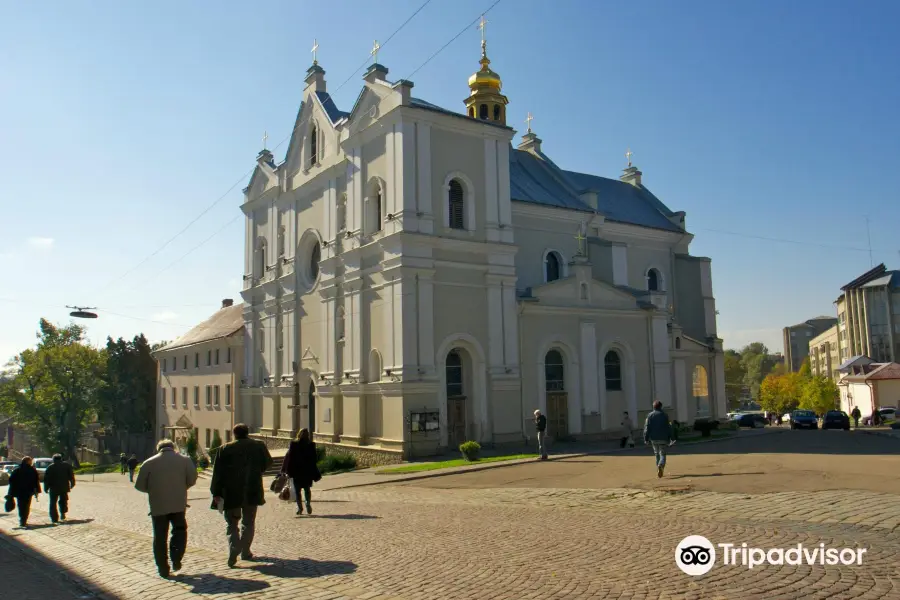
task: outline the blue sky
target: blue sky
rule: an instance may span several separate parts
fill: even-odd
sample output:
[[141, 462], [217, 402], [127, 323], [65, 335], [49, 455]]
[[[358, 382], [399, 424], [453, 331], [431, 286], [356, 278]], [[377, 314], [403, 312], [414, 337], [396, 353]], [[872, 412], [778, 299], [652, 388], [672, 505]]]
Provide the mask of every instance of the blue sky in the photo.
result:
[[[711, 256], [720, 332], [728, 348], [759, 339], [780, 350], [780, 328], [820, 314], [832, 314], [839, 287], [870, 267], [865, 216], [870, 216], [873, 262], [899, 268], [900, 160], [900, 82], [895, 76], [900, 44], [893, 27], [900, 17], [900, 3], [871, 0], [864, 7], [834, 0], [727, 2], [704, 1], [552, 2], [502, 0], [488, 15], [488, 47], [493, 67], [502, 75], [512, 124], [522, 132], [528, 111], [546, 152], [562, 167], [617, 178], [629, 146], [649, 188], [673, 209], [686, 211], [694, 254]], [[222, 297], [239, 298], [244, 233], [238, 207], [265, 130], [273, 147], [289, 135], [300, 102], [313, 39], [319, 39], [319, 59], [340, 108], [348, 109], [362, 85], [359, 68], [376, 38], [384, 42], [425, 0], [324, 3], [279, 2], [206, 4], [165, 1], [151, 3], [5, 3], [0, 20], [0, 231], [0, 357], [5, 359], [32, 342], [39, 317], [67, 322], [67, 303], [101, 307], [101, 318], [88, 324], [92, 341], [144, 332], [151, 340], [173, 339], [217, 308]], [[378, 55], [393, 79], [406, 78], [494, 0], [432, 0]], [[416, 96], [461, 112], [467, 77], [478, 67], [480, 36], [473, 26], [412, 77]], [[137, 269], [133, 268], [221, 197], [202, 218]], [[285, 144], [274, 150], [282, 160]]]

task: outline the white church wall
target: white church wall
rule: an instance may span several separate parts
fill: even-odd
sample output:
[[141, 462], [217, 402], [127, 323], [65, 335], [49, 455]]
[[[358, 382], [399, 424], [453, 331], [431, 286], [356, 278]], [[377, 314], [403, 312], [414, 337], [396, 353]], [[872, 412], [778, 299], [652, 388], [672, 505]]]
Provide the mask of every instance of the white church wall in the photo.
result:
[[447, 190], [443, 187], [446, 176], [451, 173], [460, 172], [470, 181], [474, 189], [466, 190], [465, 203], [474, 202], [474, 224], [466, 223], [466, 229], [474, 232], [474, 238], [484, 239], [485, 213], [483, 209], [485, 200], [485, 145], [482, 138], [463, 134], [432, 127], [430, 136], [432, 185], [431, 210], [433, 214], [436, 234], [454, 237], [466, 237], [468, 232], [447, 229], [444, 225], [446, 221], [449, 208]]
[[661, 244], [630, 244], [628, 248], [628, 275], [629, 285], [637, 289], [644, 290], [648, 289], [648, 272], [651, 268], [657, 270], [661, 276], [659, 283], [660, 290], [668, 292], [672, 289], [671, 261], [669, 247]]

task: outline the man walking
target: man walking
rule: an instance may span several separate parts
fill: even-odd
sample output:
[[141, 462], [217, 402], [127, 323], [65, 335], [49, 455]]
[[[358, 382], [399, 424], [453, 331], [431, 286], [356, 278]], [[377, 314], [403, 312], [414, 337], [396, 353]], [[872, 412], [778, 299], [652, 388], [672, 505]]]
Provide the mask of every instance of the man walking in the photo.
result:
[[130, 482], [134, 483], [134, 477], [135, 471], [139, 463], [138, 458], [137, 460], [136, 454], [132, 454], [130, 458], [127, 461], [127, 465], [129, 473]]
[[255, 531], [255, 521], [258, 508], [265, 503], [262, 479], [264, 472], [270, 468], [273, 462], [270, 453], [264, 443], [249, 439], [249, 429], [247, 425], [240, 423], [233, 427], [234, 441], [223, 446], [219, 452], [214, 466], [211, 487], [213, 499], [213, 507], [222, 510], [227, 523], [227, 532], [229, 547], [228, 566], [234, 568], [239, 557], [245, 561], [253, 558], [251, 547]]
[[127, 466], [127, 462], [128, 460], [125, 454], [126, 453], [121, 453], [120, 456], [120, 463], [121, 473], [123, 476], [126, 472]]
[[[159, 575], [164, 578], [168, 578], [171, 572], [181, 570], [187, 541], [187, 525], [185, 515], [187, 504], [187, 490], [197, 482], [197, 471], [191, 459], [175, 452], [173, 441], [165, 439], [157, 444], [157, 454], [144, 462], [134, 487], [140, 492], [148, 494], [148, 498], [153, 528], [153, 552]], [[170, 525], [172, 529], [171, 538], [167, 546], [167, 538]], [[171, 571], [169, 565], [169, 558], [171, 558]]]
[[854, 406], [853, 410], [851, 411], [851, 415], [854, 421], [854, 428], [858, 428], [859, 424], [859, 420], [861, 417], [861, 412], [858, 407], [859, 406]]
[[663, 477], [664, 471], [666, 464], [666, 456], [667, 448], [672, 438], [672, 432], [668, 417], [662, 409], [662, 403], [658, 400], [653, 403], [653, 410], [646, 418], [643, 435], [645, 444], [651, 444], [653, 448], [656, 459], [657, 473], [658, 478]]
[[539, 409], [534, 411], [534, 417], [540, 460], [547, 460], [548, 456], [546, 447], [547, 443], [546, 436], [546, 418]]
[[47, 467], [44, 476], [44, 490], [49, 496], [49, 512], [52, 523], [56, 524], [60, 520], [65, 521], [68, 510], [68, 494], [75, 485], [74, 470], [69, 463], [63, 462], [61, 454], [55, 454], [51, 465]]
[[632, 448], [635, 446], [633, 439], [633, 424], [627, 411], [623, 413], [623, 419], [621, 423], [622, 429], [622, 437], [620, 441], [620, 447], [625, 449], [626, 445]]
[[20, 526], [27, 528], [32, 498], [37, 499], [40, 492], [40, 485], [38, 473], [34, 467], [32, 457], [26, 455], [18, 467], [11, 474], [9, 480], [8, 496], [14, 497], [17, 503]]

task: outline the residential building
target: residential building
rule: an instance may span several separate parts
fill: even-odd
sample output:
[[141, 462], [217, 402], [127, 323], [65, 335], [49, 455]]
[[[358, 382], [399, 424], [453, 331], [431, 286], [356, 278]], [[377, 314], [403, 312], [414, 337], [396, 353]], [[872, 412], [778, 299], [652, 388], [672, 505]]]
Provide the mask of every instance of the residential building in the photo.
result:
[[859, 364], [850, 368], [850, 372], [839, 383], [841, 409], [850, 415], [854, 407], [858, 407], [863, 417], [871, 416], [876, 409], [891, 407], [896, 408], [900, 405], [900, 364], [892, 362], [884, 363]]
[[810, 341], [837, 323], [837, 318], [825, 316], [820, 316], [783, 329], [783, 337], [785, 365], [788, 372], [797, 372], [809, 355]]
[[878, 362], [900, 361], [900, 271], [894, 270], [888, 271], [884, 264], [880, 264], [841, 288], [842, 293], [835, 302], [839, 321], [840, 345], [840, 358], [842, 362], [853, 356], [864, 355]]
[[589, 438], [617, 435], [623, 410], [639, 421], [658, 398], [680, 422], [702, 417], [725, 417], [724, 355], [717, 331], [710, 259], [691, 255], [685, 212], [673, 211], [649, 191], [631, 160], [618, 179], [560, 169], [542, 150], [542, 142], [529, 127], [517, 148], [510, 146], [516, 132], [507, 124], [507, 98], [482, 46], [481, 67], [469, 80], [464, 114], [412, 97], [412, 81], [387, 81], [388, 69], [377, 62], [367, 69], [360, 94], [350, 112], [340, 111], [326, 90], [325, 70], [316, 62], [308, 69], [303, 98], [284, 161], [278, 164], [269, 150], [261, 150], [241, 208], [245, 216], [244, 308], [246, 351], [241, 401], [263, 418], [258, 434], [280, 446], [300, 427], [311, 427], [318, 442], [340, 445], [384, 460], [404, 454], [427, 455], [472, 439], [486, 444], [520, 443], [534, 431], [532, 412], [539, 408], [548, 416], [551, 436]]
[[[183, 444], [192, 429], [196, 431], [200, 448], [208, 448], [217, 430], [223, 443], [231, 439], [231, 431], [236, 419], [236, 402], [243, 364], [243, 306], [226, 298], [217, 312], [181, 337], [153, 353], [158, 362], [157, 417], [157, 430], [161, 437], [167, 437]], [[252, 420], [254, 415], [240, 415], [239, 420]]]
[[841, 365], [839, 350], [839, 332], [838, 325], [836, 324], [809, 341], [808, 348], [811, 371], [814, 376], [825, 376], [831, 378], [836, 382], [840, 379], [839, 369]]

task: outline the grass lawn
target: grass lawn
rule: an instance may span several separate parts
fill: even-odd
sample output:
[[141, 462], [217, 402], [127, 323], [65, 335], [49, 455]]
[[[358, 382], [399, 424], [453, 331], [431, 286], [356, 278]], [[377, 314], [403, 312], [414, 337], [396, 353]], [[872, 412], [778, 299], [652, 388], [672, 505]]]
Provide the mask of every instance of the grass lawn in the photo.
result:
[[462, 458], [438, 462], [421, 463], [409, 464], [398, 467], [388, 468], [376, 472], [380, 474], [396, 474], [426, 471], [456, 467], [486, 463], [533, 458], [537, 458], [538, 454], [517, 454], [513, 455], [498, 456], [482, 458], [475, 461], [469, 461]]

